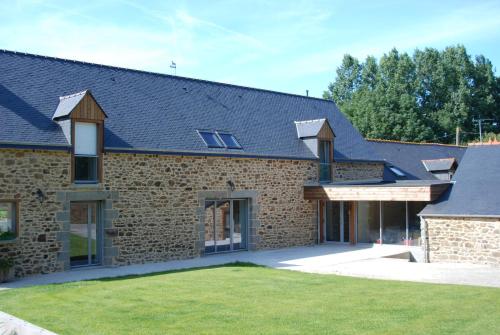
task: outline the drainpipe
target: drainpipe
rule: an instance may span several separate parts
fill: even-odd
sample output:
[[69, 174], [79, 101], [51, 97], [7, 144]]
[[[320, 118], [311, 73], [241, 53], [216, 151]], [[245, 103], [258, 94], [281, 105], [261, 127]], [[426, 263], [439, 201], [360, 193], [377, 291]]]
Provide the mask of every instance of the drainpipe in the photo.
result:
[[429, 263], [429, 240], [427, 227], [427, 223], [423, 216], [420, 216], [421, 226], [421, 232], [423, 241], [424, 257], [424, 261], [425, 263]]

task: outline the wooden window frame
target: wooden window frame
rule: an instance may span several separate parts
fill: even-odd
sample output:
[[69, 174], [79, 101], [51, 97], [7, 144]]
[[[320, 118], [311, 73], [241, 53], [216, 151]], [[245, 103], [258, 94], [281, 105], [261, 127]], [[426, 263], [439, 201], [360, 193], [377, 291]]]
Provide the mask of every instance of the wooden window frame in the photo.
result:
[[[104, 121], [91, 119], [77, 118], [71, 118], [71, 145], [72, 143], [71, 152], [71, 182], [78, 184], [91, 184], [102, 183], [103, 177], [103, 157], [104, 147], [103, 143], [104, 141]], [[96, 143], [97, 147], [96, 149], [97, 155], [97, 177], [95, 182], [93, 181], [86, 182], [84, 181], [75, 180], [75, 170], [76, 166], [75, 159], [75, 126], [77, 122], [86, 123], [91, 123], [96, 124], [97, 128], [97, 139]]]
[[0, 203], [12, 203], [14, 206], [14, 214], [15, 236], [13, 239], [5, 240], [0, 240], [0, 243], [8, 242], [13, 241], [18, 239], [20, 235], [20, 230], [19, 217], [20, 213], [19, 206], [20, 202], [19, 199], [0, 199]]

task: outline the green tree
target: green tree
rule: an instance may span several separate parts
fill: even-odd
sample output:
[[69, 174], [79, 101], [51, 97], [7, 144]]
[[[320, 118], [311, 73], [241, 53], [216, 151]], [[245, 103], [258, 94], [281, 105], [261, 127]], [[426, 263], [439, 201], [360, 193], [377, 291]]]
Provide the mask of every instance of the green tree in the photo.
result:
[[454, 140], [455, 127], [459, 127], [463, 130], [464, 140], [470, 140], [476, 137], [477, 130], [471, 120], [475, 117], [491, 118], [500, 121], [500, 79], [495, 76], [492, 64], [488, 59], [481, 55], [472, 59], [463, 46], [459, 45], [445, 48], [441, 51], [430, 48], [415, 51], [412, 56], [393, 49], [378, 60], [370, 56], [362, 63], [350, 55], [345, 55], [342, 64], [337, 70], [337, 76], [324, 93], [324, 98], [336, 101], [339, 107], [351, 120], [364, 136], [369, 137], [413, 141], [435, 141], [448, 143]]

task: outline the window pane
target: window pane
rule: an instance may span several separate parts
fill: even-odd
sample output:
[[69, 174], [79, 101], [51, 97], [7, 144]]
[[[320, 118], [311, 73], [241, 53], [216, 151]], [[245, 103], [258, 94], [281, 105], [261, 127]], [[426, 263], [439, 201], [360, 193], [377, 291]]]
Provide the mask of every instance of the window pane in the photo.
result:
[[247, 200], [233, 200], [233, 220], [234, 224], [233, 239], [233, 250], [243, 249], [247, 249], [247, 239], [248, 223], [248, 219]]
[[217, 252], [224, 251], [229, 251], [231, 247], [230, 224], [230, 201], [217, 201], [216, 204], [215, 227], [216, 249]]
[[9, 202], [2, 202], [0, 205], [0, 240], [5, 240], [12, 239], [16, 237], [15, 211], [15, 207], [13, 203]]
[[341, 223], [340, 206], [340, 202], [326, 201], [326, 241], [340, 241], [340, 227]]
[[320, 163], [320, 181], [331, 181], [331, 174], [332, 176], [331, 169], [331, 164], [329, 163]]
[[408, 202], [409, 229], [409, 245], [421, 245], [421, 240], [420, 219], [417, 214], [428, 204], [424, 202]]
[[77, 122], [75, 125], [75, 155], [97, 155], [97, 125], [94, 123], [87, 123]]
[[380, 239], [380, 223], [379, 201], [359, 201], [358, 204], [357, 216], [358, 226], [358, 231], [357, 238], [358, 242], [363, 243], [378, 243]]
[[240, 149], [241, 147], [233, 135], [229, 134], [222, 133], [218, 133], [220, 137], [226, 146], [226, 147], [236, 149]]
[[75, 181], [97, 181], [97, 157], [75, 156]]
[[383, 202], [383, 236], [382, 243], [387, 244], [403, 244], [406, 237], [406, 203], [403, 201], [392, 201], [390, 202]]
[[220, 148], [224, 147], [217, 137], [215, 133], [211, 132], [200, 131], [199, 133], [202, 138], [207, 146], [210, 147], [215, 147]]
[[330, 155], [330, 142], [328, 141], [320, 141], [319, 152], [320, 163], [329, 163], [331, 162]]

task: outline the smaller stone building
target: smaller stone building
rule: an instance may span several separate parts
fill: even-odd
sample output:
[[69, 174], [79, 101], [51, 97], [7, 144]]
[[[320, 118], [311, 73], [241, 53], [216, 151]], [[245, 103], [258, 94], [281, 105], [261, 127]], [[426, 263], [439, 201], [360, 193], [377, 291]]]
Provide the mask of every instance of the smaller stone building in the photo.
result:
[[427, 237], [424, 247], [427, 259], [431, 262], [462, 262], [488, 264], [500, 266], [500, 144], [487, 144], [483, 145], [470, 146], [465, 153], [454, 177], [452, 186], [434, 203], [427, 206], [420, 213], [423, 232]]

